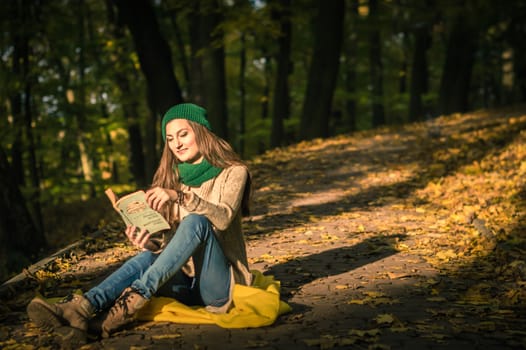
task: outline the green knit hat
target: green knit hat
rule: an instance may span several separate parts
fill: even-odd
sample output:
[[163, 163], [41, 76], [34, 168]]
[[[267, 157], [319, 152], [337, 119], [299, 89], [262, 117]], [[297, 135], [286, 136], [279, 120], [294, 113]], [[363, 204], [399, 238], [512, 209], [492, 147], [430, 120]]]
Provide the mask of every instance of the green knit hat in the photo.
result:
[[164, 115], [162, 120], [162, 124], [161, 128], [163, 140], [166, 140], [166, 126], [169, 121], [176, 119], [184, 119], [192, 121], [202, 125], [211, 130], [211, 127], [207, 118], [207, 111], [203, 108], [197, 105], [190, 103], [181, 103], [170, 108]]

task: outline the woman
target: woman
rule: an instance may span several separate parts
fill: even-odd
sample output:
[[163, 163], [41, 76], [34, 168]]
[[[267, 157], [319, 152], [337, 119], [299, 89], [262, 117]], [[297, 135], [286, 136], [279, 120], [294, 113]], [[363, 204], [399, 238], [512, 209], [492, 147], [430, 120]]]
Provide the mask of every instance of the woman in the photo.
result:
[[174, 106], [167, 111], [162, 120], [162, 134], [165, 144], [159, 167], [154, 176], [152, 188], [145, 193], [150, 206], [163, 214], [176, 229], [173, 237], [165, 239], [158, 251], [149, 251], [151, 234], [132, 226], [127, 227], [125, 232], [129, 240], [142, 251], [130, 259], [101, 283], [82, 295], [74, 295], [57, 304], [51, 304], [39, 298], [33, 299], [27, 308], [30, 319], [39, 327], [49, 330], [68, 325], [87, 333], [89, 319], [112, 307], [102, 321], [102, 335], [106, 337], [131, 323], [139, 310], [155, 295], [173, 297], [187, 304], [202, 304], [211, 312], [227, 312], [231, 303], [234, 283], [250, 285], [253, 279], [248, 267], [245, 244], [242, 232], [241, 216], [248, 213], [248, 202], [250, 191], [250, 176], [247, 168], [226, 142], [211, 132], [211, 128], [206, 116], [206, 110], [194, 104], [186, 103]]

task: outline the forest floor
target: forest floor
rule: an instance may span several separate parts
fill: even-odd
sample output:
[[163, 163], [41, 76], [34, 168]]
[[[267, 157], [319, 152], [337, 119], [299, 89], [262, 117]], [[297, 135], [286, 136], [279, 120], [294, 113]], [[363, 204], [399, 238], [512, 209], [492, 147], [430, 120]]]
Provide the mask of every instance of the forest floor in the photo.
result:
[[[305, 142], [269, 152], [251, 161], [255, 185], [253, 216], [244, 221], [250, 266], [281, 281], [281, 298], [293, 308], [291, 312], [281, 316], [270, 326], [247, 329], [226, 329], [211, 325], [191, 325], [155, 322], [144, 323], [105, 339], [93, 339], [81, 349], [460, 349], [526, 349], [526, 106], [453, 115], [421, 123]], [[4, 291], [0, 308], [0, 349], [56, 348], [56, 335], [40, 332], [27, 318], [24, 308], [37, 291], [47, 296], [63, 295], [75, 288], [87, 289], [134, 252], [122, 239], [122, 228], [116, 220], [103, 225], [95, 235], [87, 235], [76, 245], [49, 260], [39, 268], [26, 270], [24, 279]]]

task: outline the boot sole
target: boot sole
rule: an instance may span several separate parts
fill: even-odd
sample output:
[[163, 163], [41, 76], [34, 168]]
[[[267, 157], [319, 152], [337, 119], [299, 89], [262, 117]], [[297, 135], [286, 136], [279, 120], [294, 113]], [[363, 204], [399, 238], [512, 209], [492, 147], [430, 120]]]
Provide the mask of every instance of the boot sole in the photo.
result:
[[82, 346], [87, 344], [87, 333], [77, 328], [66, 326], [61, 326], [56, 328], [54, 332], [57, 336], [57, 340], [60, 345], [60, 350], [73, 350], [77, 349]]
[[27, 312], [29, 317], [34, 324], [39, 328], [43, 330], [51, 332], [60, 327], [67, 325], [66, 321], [60, 316], [60, 313], [57, 307], [39, 298], [35, 298], [27, 305]]

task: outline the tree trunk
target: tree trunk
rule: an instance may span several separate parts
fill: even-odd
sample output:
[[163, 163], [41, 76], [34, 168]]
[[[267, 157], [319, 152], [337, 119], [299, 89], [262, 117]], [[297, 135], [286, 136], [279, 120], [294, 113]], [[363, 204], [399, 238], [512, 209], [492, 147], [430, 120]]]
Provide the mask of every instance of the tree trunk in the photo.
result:
[[93, 198], [96, 196], [96, 192], [94, 182], [94, 177], [93, 164], [87, 144], [87, 139], [85, 136], [85, 131], [87, 127], [86, 114], [85, 71], [85, 51], [86, 47], [85, 42], [85, 29], [84, 12], [85, 14], [84, 0], [79, 0], [78, 5], [79, 46], [78, 78], [79, 78], [77, 106], [77, 143], [79, 151], [81, 167], [85, 182], [88, 186], [88, 198]]
[[338, 70], [343, 36], [343, 29], [345, 4], [344, 0], [337, 0], [327, 1], [318, 0], [318, 14], [317, 23], [315, 29], [315, 40], [313, 53], [308, 76], [307, 90], [305, 95], [300, 125], [300, 138], [304, 140], [329, 136], [329, 119]]
[[476, 46], [476, 33], [471, 27], [464, 15], [458, 15], [454, 22], [447, 44], [445, 61], [443, 69], [439, 94], [439, 114], [449, 114], [457, 112], [464, 112], [468, 110], [469, 102], [469, 90]]
[[415, 43], [413, 51], [413, 60], [411, 72], [410, 91], [409, 120], [411, 122], [419, 121], [424, 119], [424, 110], [422, 100], [422, 95], [428, 92], [428, 75], [427, 52], [431, 45], [430, 26], [426, 23], [418, 23], [413, 32]]
[[266, 120], [269, 116], [269, 108], [270, 90], [270, 86], [272, 79], [272, 58], [267, 51], [267, 47], [262, 48], [262, 57], [264, 57], [263, 74], [263, 79], [262, 97], [260, 101], [261, 109], [261, 119]]
[[[22, 92], [18, 89], [10, 96], [11, 111], [13, 118], [13, 126], [14, 140], [10, 151], [11, 155], [11, 167], [15, 180], [19, 186], [24, 186], [26, 181], [24, 172], [22, 142], [23, 119], [22, 112]], [[20, 32], [20, 27], [19, 23], [25, 21], [22, 19], [24, 9], [19, 5], [20, 1], [12, 1], [8, 3], [10, 7], [10, 11], [17, 20], [11, 20], [11, 29], [13, 44], [13, 50], [12, 69], [14, 77], [23, 81], [23, 74], [21, 65], [22, 59], [23, 43], [24, 39]]]
[[526, 23], [520, 18], [514, 18], [508, 28], [506, 36], [513, 50], [513, 70], [514, 76], [513, 83], [513, 87], [518, 97], [520, 102], [526, 102], [526, 44], [524, 40], [526, 36]]
[[[40, 171], [36, 154], [35, 138], [33, 132], [33, 119], [31, 101], [32, 96], [31, 85], [32, 84], [28, 77], [26, 78], [24, 110], [26, 126], [25, 127], [25, 131], [27, 143], [27, 150], [29, 158], [28, 164], [31, 181], [31, 193], [29, 196], [30, 208], [33, 215], [35, 224], [40, 232], [44, 232], [45, 230], [42, 214], [41, 202], [40, 179]], [[27, 55], [25, 59], [25, 64], [29, 65], [29, 58]]]
[[11, 164], [12, 170], [15, 175], [15, 178], [19, 186], [24, 186], [26, 182], [23, 163], [22, 136], [22, 127], [21, 123], [22, 121], [21, 98], [21, 94], [17, 92], [15, 95], [10, 98], [12, 115], [13, 115], [13, 131], [15, 135], [10, 154], [12, 159]]
[[202, 33], [202, 17], [200, 14], [199, 2], [192, 2], [191, 7], [191, 11], [188, 16], [192, 20], [188, 19], [188, 30], [190, 38], [190, 45], [191, 49], [190, 62], [189, 98], [191, 102], [201, 105], [206, 108], [205, 103], [204, 89], [203, 85], [205, 80], [203, 76], [203, 54], [202, 49], [205, 45], [206, 37], [206, 33]]
[[270, 146], [273, 147], [283, 146], [285, 137], [284, 128], [284, 120], [290, 117], [290, 98], [289, 85], [288, 81], [292, 65], [290, 56], [291, 54], [292, 29], [291, 20], [291, 0], [285, 0], [279, 1], [275, 0], [270, 3], [272, 7], [272, 16], [273, 20], [279, 23], [280, 33], [278, 41], [278, 52], [276, 56], [277, 68], [275, 83]]
[[[138, 94], [133, 89], [126, 69], [128, 66], [131, 71], [135, 70], [131, 64], [124, 64], [125, 69], [119, 69], [116, 67], [121, 67], [123, 63], [128, 61], [128, 50], [117, 50], [118, 56], [113, 56], [115, 61], [121, 62], [121, 65], [115, 65], [114, 74], [116, 83], [121, 91], [123, 98], [121, 101], [123, 113], [127, 122], [129, 158], [129, 170], [137, 186], [142, 187], [146, 187], [149, 182], [146, 175], [146, 166], [143, 145], [143, 139], [140, 126]], [[107, 6], [108, 22], [113, 25], [113, 35], [117, 41], [123, 41], [125, 37], [123, 24], [118, 21], [116, 17], [110, 2], [112, 0], [107, 0]]]
[[357, 75], [356, 71], [357, 59], [356, 60], [357, 52], [357, 35], [356, 23], [358, 20], [358, 7], [359, 5], [358, 0], [352, 0], [349, 8], [351, 17], [347, 22], [349, 26], [345, 40], [347, 40], [345, 47], [345, 65], [343, 73], [343, 78], [346, 96], [345, 99], [345, 112], [347, 123], [347, 127], [349, 131], [353, 131], [357, 130], [356, 119], [356, 91], [357, 93], [356, 80]]
[[[514, 49], [513, 63], [514, 73], [514, 88], [517, 92], [520, 102], [526, 102], [526, 47], [519, 47], [515, 46]], [[518, 45], [524, 46], [524, 44], [522, 43]]]
[[182, 97], [180, 88], [174, 72], [170, 49], [160, 30], [152, 4], [149, 0], [128, 1], [124, 0], [113, 0], [119, 11], [120, 16], [131, 32], [141, 67], [147, 82], [148, 96], [148, 104], [151, 110], [150, 119], [146, 128], [146, 144], [147, 176], [152, 175], [157, 163], [158, 155], [157, 146], [157, 132], [161, 117], [172, 105], [182, 102]]
[[[170, 10], [170, 18], [174, 33], [176, 45], [176, 50], [183, 73], [184, 80], [182, 85], [186, 86], [186, 90], [190, 90], [189, 89], [190, 79], [190, 70], [188, 62], [187, 52], [185, 48], [185, 44], [183, 38], [179, 24], [177, 22], [177, 14], [175, 10]], [[188, 91], [186, 92], [191, 95]]]
[[407, 44], [405, 42], [407, 33], [404, 33], [403, 56], [400, 69], [399, 76], [399, 87], [398, 91], [399, 95], [404, 95], [407, 91], [407, 79], [408, 61], [407, 54], [406, 54], [408, 50]]
[[[263, 121], [267, 120], [269, 117], [271, 87], [270, 87], [273, 79], [272, 66], [272, 57], [267, 53], [268, 47], [264, 46], [262, 49], [262, 57], [265, 57], [264, 61], [263, 74], [264, 79], [262, 91], [262, 96], [260, 101], [261, 111], [261, 120]], [[268, 141], [260, 137], [257, 144], [257, 153], [260, 154], [264, 153], [268, 148]], [[264, 126], [267, 123], [263, 122]]]
[[385, 115], [383, 101], [383, 69], [381, 51], [381, 47], [380, 32], [377, 28], [379, 27], [378, 22], [378, 0], [369, 0], [369, 9], [370, 23], [372, 28], [369, 40], [370, 45], [369, 52], [370, 68], [372, 111], [372, 128], [385, 124]]
[[16, 180], [13, 176], [12, 170], [5, 154], [4, 150], [0, 145], [0, 212], [2, 212], [0, 219], [0, 265], [4, 270], [0, 270], [0, 277], [6, 277], [5, 275], [10, 272], [19, 271], [33, 261], [38, 255], [47, 245], [45, 237], [43, 233], [35, 224], [26, 205], [26, 202], [20, 191]]
[[[19, 28], [14, 28], [13, 34], [14, 52], [13, 72], [20, 81], [22, 86], [23, 92], [18, 92], [11, 98], [15, 127], [15, 142], [13, 143], [12, 152], [13, 158], [11, 167], [17, 185], [26, 186], [30, 190], [27, 196], [28, 203], [27, 207], [32, 215], [35, 224], [39, 232], [44, 232], [44, 228], [41, 210], [40, 199], [40, 173], [36, 153], [36, 148], [32, 125], [33, 123], [32, 107], [31, 103], [32, 97], [32, 86], [33, 82], [31, 78], [30, 65], [30, 53], [28, 32]], [[18, 1], [14, 3], [14, 15], [18, 20], [17, 24], [28, 25], [31, 20], [31, 10], [30, 5], [24, 1]], [[26, 165], [28, 169], [28, 183], [25, 182], [25, 176], [23, 160], [23, 148], [25, 148], [27, 159]], [[26, 142], [24, 146], [22, 144], [22, 139]]]
[[240, 34], [240, 43], [241, 47], [239, 55], [240, 55], [239, 80], [239, 89], [240, 109], [239, 122], [238, 147], [238, 151], [241, 156], [244, 154], [245, 146], [244, 137], [246, 130], [245, 122], [246, 114], [246, 91], [245, 84], [246, 62], [246, 35], [243, 30]]
[[221, 6], [218, 0], [207, 0], [193, 3], [193, 9], [189, 21], [193, 63], [191, 75], [192, 99], [197, 103], [202, 105], [208, 110], [208, 117], [215, 134], [228, 140], [228, 126], [226, 85], [223, 31], [219, 27], [222, 21]]

